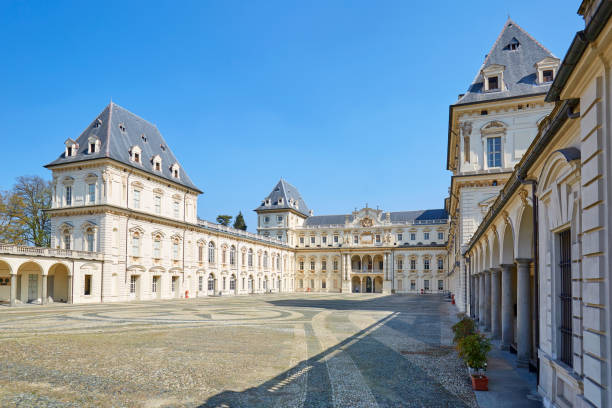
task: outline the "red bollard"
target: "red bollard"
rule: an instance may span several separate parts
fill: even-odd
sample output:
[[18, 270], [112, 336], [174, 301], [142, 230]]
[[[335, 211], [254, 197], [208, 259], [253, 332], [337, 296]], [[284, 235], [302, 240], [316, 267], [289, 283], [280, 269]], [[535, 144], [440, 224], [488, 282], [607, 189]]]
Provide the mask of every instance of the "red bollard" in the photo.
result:
[[186, 299], [189, 298], [189, 292], [187, 289], [185, 292], [185, 297]]

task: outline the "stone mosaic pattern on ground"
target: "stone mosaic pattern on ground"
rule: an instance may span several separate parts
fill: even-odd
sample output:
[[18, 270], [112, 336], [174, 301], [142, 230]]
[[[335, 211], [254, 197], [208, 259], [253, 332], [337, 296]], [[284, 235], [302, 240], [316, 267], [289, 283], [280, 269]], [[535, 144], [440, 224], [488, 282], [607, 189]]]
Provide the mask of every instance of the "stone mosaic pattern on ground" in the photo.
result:
[[0, 364], [0, 406], [15, 407], [139, 406], [150, 407], [475, 407], [475, 399], [464, 367], [451, 346], [451, 306], [439, 296], [328, 295], [324, 294], [301, 295], [291, 294], [114, 304], [29, 306], [12, 309], [0, 307], [0, 338], [3, 354]]

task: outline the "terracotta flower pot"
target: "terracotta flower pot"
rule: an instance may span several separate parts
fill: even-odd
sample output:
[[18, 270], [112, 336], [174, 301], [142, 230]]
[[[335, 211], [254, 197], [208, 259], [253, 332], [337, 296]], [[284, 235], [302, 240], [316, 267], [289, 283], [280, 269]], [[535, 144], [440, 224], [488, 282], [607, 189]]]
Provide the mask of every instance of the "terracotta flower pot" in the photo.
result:
[[472, 374], [471, 377], [472, 382], [473, 390], [478, 391], [488, 391], [488, 377], [484, 375]]

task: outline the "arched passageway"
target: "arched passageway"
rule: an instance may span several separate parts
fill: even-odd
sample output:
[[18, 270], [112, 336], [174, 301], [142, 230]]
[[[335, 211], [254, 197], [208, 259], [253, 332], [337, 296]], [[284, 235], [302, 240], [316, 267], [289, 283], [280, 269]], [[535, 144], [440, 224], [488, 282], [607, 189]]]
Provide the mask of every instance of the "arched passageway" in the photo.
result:
[[59, 263], [52, 266], [49, 270], [47, 281], [47, 296], [53, 300], [53, 302], [61, 302], [66, 303], [69, 299], [69, 278], [70, 280], [68, 268], [63, 264]]
[[361, 287], [361, 281], [359, 277], [355, 276], [353, 276], [351, 281], [352, 291], [354, 293], [358, 293], [362, 292]]

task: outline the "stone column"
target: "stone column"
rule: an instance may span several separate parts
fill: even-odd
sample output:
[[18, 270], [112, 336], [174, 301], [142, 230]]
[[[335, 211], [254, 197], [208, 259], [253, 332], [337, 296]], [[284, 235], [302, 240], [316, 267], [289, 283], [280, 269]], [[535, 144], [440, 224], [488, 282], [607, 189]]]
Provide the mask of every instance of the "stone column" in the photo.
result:
[[484, 330], [490, 333], [491, 329], [491, 270], [486, 270], [484, 274], [485, 278], [485, 319]]
[[476, 273], [473, 277], [474, 281], [473, 299], [474, 307], [474, 317], [477, 323], [479, 319], [479, 277]]
[[517, 350], [517, 366], [522, 367], [528, 367], [529, 362], [531, 355], [531, 311], [530, 305], [531, 301], [530, 296], [530, 275], [529, 266], [532, 259], [516, 259], [517, 265]]
[[491, 268], [491, 327], [492, 337], [495, 339], [501, 339], [501, 307], [500, 284], [500, 274], [501, 268]]
[[48, 275], [41, 275], [42, 281], [42, 305], [47, 304], [47, 279]]
[[479, 278], [479, 297], [478, 295], [479, 301], [479, 326], [484, 327], [486, 321], [485, 302], [485, 282], [484, 271], [481, 271]]
[[501, 319], [502, 337], [501, 348], [504, 350], [509, 350], [514, 336], [513, 314], [512, 279], [512, 274], [514, 266], [513, 264], [503, 264], [502, 266], [501, 279]]
[[74, 276], [73, 274], [68, 276], [68, 304], [72, 304], [73, 302], [73, 280]]
[[17, 281], [18, 275], [16, 274], [11, 274], [10, 279], [11, 286], [10, 289], [10, 306], [16, 306], [17, 290]]

